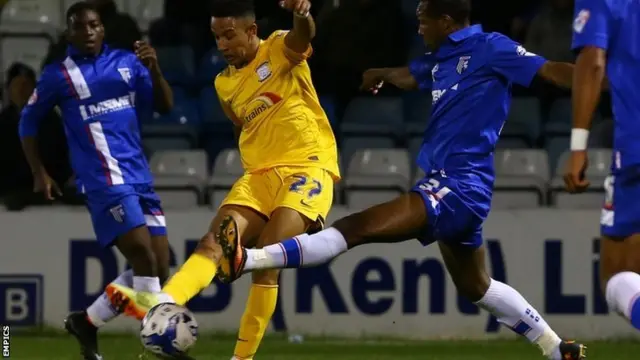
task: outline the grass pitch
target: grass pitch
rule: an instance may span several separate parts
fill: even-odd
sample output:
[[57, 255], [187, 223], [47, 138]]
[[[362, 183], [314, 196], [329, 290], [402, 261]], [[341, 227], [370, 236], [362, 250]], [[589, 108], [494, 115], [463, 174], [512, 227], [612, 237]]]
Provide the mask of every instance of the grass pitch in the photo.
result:
[[[307, 339], [301, 344], [290, 344], [285, 337], [276, 335], [265, 338], [256, 358], [260, 360], [292, 360], [296, 359], [323, 360], [398, 360], [486, 360], [503, 359], [526, 360], [544, 360], [537, 348], [523, 341], [427, 341], [371, 340], [364, 341], [352, 340]], [[33, 360], [81, 360], [76, 342], [68, 336], [56, 334], [52, 335], [28, 334], [24, 335], [12, 334], [10, 359]], [[142, 348], [138, 339], [133, 335], [103, 335], [100, 339], [100, 347], [105, 360], [139, 360]], [[615, 342], [588, 342], [588, 360], [636, 360], [640, 358], [640, 343], [632, 341], [619, 341]], [[201, 335], [192, 355], [198, 360], [227, 360], [231, 357], [236, 338], [229, 335]]]

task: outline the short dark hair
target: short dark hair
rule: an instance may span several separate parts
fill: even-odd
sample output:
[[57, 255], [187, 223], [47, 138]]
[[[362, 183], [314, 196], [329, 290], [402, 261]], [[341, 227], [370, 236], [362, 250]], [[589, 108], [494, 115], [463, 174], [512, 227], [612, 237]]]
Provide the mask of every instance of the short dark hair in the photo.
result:
[[[469, 20], [471, 13], [471, 0], [428, 0], [428, 4], [426, 10], [426, 14], [430, 17], [439, 17], [447, 15], [451, 17], [455, 22], [461, 24], [466, 22]], [[421, 0], [422, 2], [426, 2], [427, 0]]]
[[14, 62], [7, 70], [5, 78], [6, 82], [6, 86], [9, 86], [12, 80], [20, 76], [24, 76], [34, 82], [36, 81], [36, 75], [34, 70], [29, 66], [23, 63], [19, 62]]
[[65, 18], [68, 22], [71, 17], [76, 16], [87, 11], [91, 11], [97, 13], [99, 13], [97, 6], [93, 3], [88, 1], [81, 1], [74, 4], [70, 6], [66, 12], [66, 16]]
[[214, 17], [255, 17], [255, 11], [254, 7], [253, 0], [212, 0], [211, 5], [211, 15]]

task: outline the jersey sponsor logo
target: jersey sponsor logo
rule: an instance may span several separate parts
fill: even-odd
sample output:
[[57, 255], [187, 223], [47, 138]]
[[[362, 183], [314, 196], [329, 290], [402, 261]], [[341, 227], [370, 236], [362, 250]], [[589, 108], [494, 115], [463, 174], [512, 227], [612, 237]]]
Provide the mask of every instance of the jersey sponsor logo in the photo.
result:
[[260, 64], [256, 70], [256, 75], [257, 73], [258, 77], [259, 82], [262, 82], [269, 78], [272, 74], [269, 63], [265, 62], [266, 63]]
[[444, 89], [440, 90], [432, 90], [432, 104], [433, 104], [437, 103], [442, 96], [447, 92], [447, 89]]
[[119, 68], [117, 69], [121, 76], [124, 82], [128, 84], [131, 78], [131, 72], [129, 68]]
[[518, 55], [523, 56], [535, 56], [537, 55], [533, 53], [526, 50], [523, 46], [519, 45], [516, 49]]
[[34, 89], [31, 95], [28, 100], [28, 105], [32, 105], [36, 103], [38, 99], [37, 90], [38, 89]]
[[109, 209], [109, 211], [116, 222], [121, 223], [124, 221], [125, 213], [123, 205], [118, 205]]
[[471, 58], [471, 56], [463, 56], [459, 58], [459, 61], [457, 65], [456, 70], [458, 74], [462, 74], [468, 67], [469, 61]]
[[576, 33], [582, 33], [590, 17], [590, 13], [588, 10], [584, 9], [579, 12], [574, 20], [573, 24], [573, 28]]
[[261, 94], [250, 102], [247, 108], [252, 109], [247, 112], [245, 112], [247, 115], [243, 117], [245, 123], [249, 123], [261, 114], [282, 100], [282, 98], [274, 93], [267, 92]]
[[79, 110], [82, 117], [85, 121], [95, 117], [104, 115], [110, 113], [132, 108], [134, 107], [134, 100], [132, 94], [129, 95], [110, 99], [94, 104], [87, 105], [83, 105], [79, 106]]

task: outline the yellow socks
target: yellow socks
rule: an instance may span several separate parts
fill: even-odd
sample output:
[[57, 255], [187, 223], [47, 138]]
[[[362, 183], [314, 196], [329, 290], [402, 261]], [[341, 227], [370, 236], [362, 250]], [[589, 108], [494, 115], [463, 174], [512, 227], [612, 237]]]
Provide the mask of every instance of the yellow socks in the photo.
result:
[[166, 293], [170, 295], [177, 304], [183, 305], [205, 288], [209, 286], [216, 274], [217, 266], [213, 260], [202, 255], [198, 254], [192, 254], [175, 275], [171, 277], [162, 290]]
[[252, 359], [256, 352], [260, 344], [275, 308], [277, 301], [278, 285], [268, 285], [252, 284], [247, 302], [247, 306], [242, 318], [237, 341], [234, 352], [234, 357], [242, 359]]

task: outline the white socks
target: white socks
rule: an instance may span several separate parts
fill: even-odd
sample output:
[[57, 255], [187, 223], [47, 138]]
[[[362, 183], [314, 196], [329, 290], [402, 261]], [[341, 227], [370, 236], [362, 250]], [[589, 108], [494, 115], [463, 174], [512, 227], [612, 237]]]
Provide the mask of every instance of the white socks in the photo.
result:
[[[94, 326], [99, 327], [103, 326], [107, 322], [119, 315], [118, 309], [114, 309], [107, 297], [106, 293], [102, 293], [86, 310], [89, 320]], [[119, 284], [129, 287], [132, 287], [134, 282], [133, 271], [129, 269], [118, 276], [113, 282]]]
[[606, 301], [610, 308], [626, 318], [636, 329], [640, 330], [640, 275], [633, 272], [623, 272], [615, 275], [609, 280], [606, 286]]
[[514, 289], [508, 285], [492, 279], [490, 286], [483, 298], [476, 302], [476, 305], [490, 312], [497, 317], [499, 322], [507, 326], [515, 332], [525, 337], [531, 342], [538, 345], [541, 349], [544, 355], [553, 360], [561, 360], [560, 355], [559, 347], [561, 340], [532, 306]]
[[161, 285], [158, 277], [153, 277], [133, 276], [133, 289], [136, 291], [141, 292], [156, 293], [161, 292]]
[[248, 271], [264, 269], [287, 268], [295, 268], [320, 265], [325, 263], [344, 252], [348, 249], [347, 243], [344, 237], [337, 229], [331, 227], [312, 235], [302, 234], [277, 244], [272, 245], [259, 249], [247, 249], [247, 255], [248, 255], [244, 270]]

